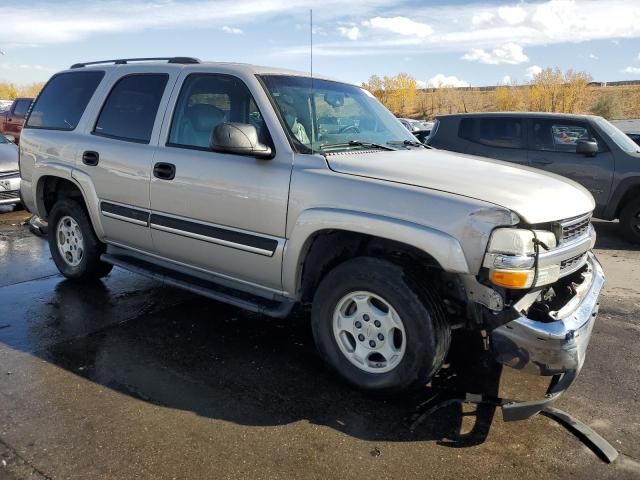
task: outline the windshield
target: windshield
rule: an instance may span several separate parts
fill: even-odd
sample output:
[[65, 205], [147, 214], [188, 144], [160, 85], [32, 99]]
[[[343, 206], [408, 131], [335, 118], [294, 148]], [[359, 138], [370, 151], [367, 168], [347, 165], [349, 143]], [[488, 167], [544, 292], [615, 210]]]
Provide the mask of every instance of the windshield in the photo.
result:
[[394, 116], [368, 92], [359, 87], [331, 81], [295, 76], [267, 75], [261, 77], [279, 112], [285, 127], [296, 148], [303, 153], [320, 152], [377, 147], [399, 147], [416, 144], [416, 140]]
[[640, 151], [640, 147], [623, 132], [604, 118], [600, 117], [596, 117], [596, 122], [605, 133], [624, 151], [630, 153], [635, 153]]

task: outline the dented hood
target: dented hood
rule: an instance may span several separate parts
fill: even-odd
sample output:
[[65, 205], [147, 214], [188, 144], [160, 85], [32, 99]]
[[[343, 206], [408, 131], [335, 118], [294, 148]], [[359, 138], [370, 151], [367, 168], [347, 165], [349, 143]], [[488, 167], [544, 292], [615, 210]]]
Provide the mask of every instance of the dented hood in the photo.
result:
[[595, 204], [593, 198], [586, 189], [574, 182], [554, 174], [505, 162], [433, 149], [413, 149], [392, 151], [343, 152], [325, 155], [330, 168], [337, 172], [389, 181], [452, 193], [492, 203], [509, 209], [531, 224], [541, 223], [574, 217], [593, 211]]

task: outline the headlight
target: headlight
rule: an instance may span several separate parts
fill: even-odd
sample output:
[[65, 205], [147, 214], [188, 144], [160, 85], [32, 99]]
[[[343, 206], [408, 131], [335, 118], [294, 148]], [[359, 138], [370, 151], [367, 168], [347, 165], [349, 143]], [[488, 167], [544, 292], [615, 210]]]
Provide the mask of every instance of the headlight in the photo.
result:
[[[538, 230], [531, 230], [507, 228], [500, 228], [493, 231], [488, 247], [484, 262], [484, 266], [489, 269], [489, 279], [496, 285], [507, 288], [522, 289], [533, 287], [535, 274], [535, 238], [549, 249], [555, 248], [557, 241], [553, 232]], [[560, 270], [560, 264], [548, 266], [544, 268], [539, 268], [535, 286], [543, 285], [555, 282], [559, 278]]]

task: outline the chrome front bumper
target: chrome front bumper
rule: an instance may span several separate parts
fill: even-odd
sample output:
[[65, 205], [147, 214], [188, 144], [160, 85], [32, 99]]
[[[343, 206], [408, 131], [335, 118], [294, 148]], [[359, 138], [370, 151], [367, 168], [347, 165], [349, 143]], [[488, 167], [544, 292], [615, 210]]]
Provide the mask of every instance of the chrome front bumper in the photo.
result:
[[589, 251], [584, 282], [579, 286], [573, 298], [559, 310], [551, 315], [557, 320], [542, 323], [522, 316], [493, 330], [491, 334], [491, 347], [496, 360], [500, 363], [526, 372], [544, 376], [554, 376], [545, 399], [539, 401], [514, 403], [512, 409], [513, 418], [508, 418], [509, 408], [503, 408], [505, 419], [514, 420], [525, 418], [540, 411], [566, 390], [577, 376], [584, 362], [587, 348], [599, 308], [599, 296], [605, 280], [604, 272], [595, 256]]
[[0, 205], [13, 204], [20, 203], [20, 178], [18, 174], [6, 175], [2, 175], [0, 172]]

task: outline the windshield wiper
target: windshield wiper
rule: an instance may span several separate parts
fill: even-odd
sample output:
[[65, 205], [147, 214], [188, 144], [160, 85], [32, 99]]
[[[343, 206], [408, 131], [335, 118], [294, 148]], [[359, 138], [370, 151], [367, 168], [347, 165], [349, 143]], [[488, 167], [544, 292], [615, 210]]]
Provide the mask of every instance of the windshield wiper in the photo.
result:
[[379, 144], [375, 143], [357, 140], [350, 140], [350, 141], [342, 143], [329, 144], [321, 145], [320, 149], [324, 150], [328, 148], [331, 149], [336, 148], [344, 148], [356, 146], [360, 147], [373, 148], [390, 151], [394, 151], [395, 149], [389, 146]]
[[414, 141], [406, 139], [404, 140], [395, 140], [387, 142], [387, 144], [392, 145], [400, 145], [407, 146], [420, 147], [424, 147], [429, 148], [428, 146], [418, 141]]

